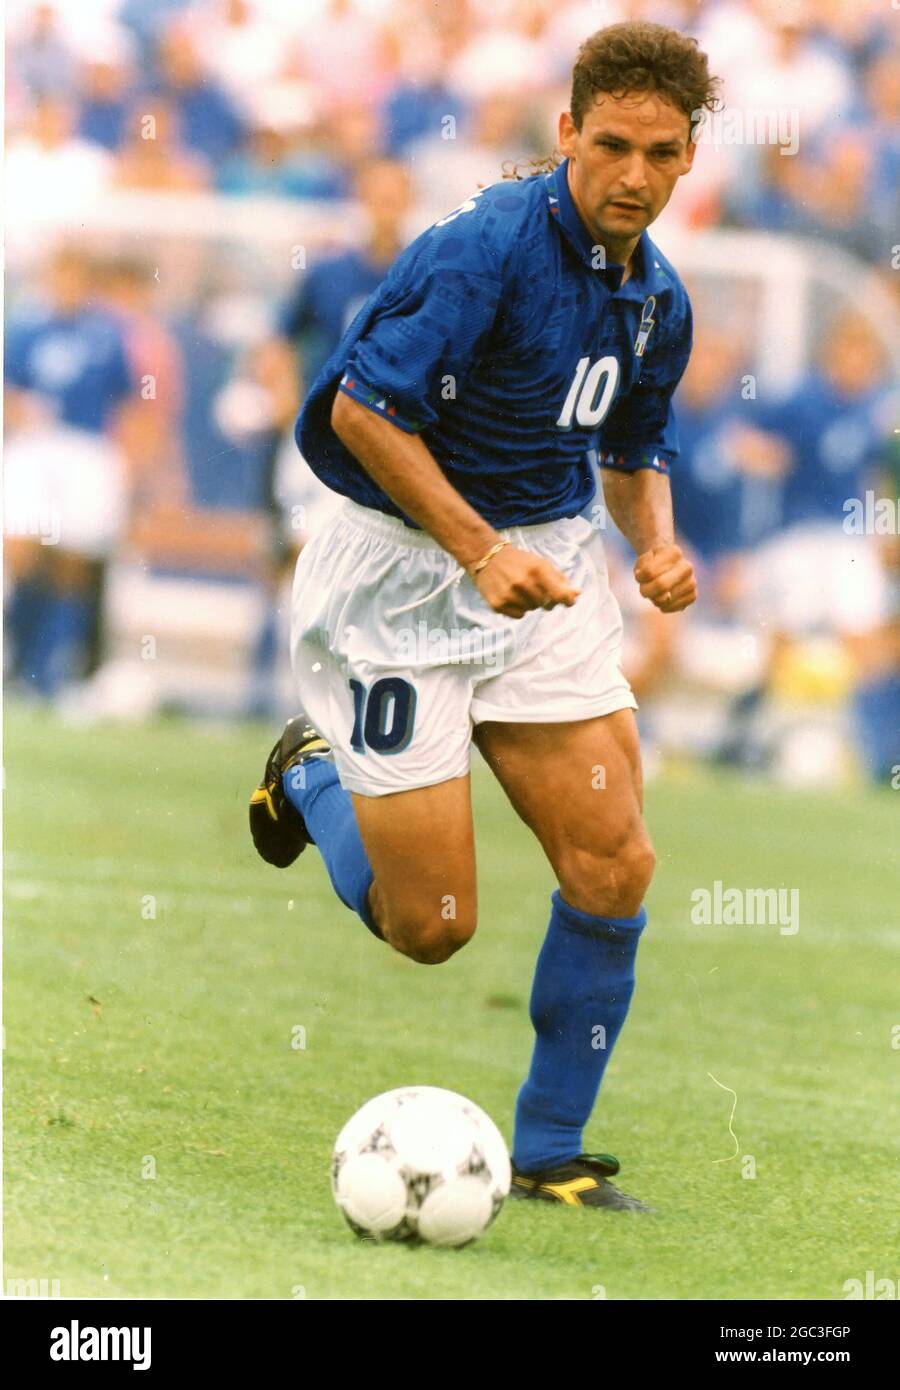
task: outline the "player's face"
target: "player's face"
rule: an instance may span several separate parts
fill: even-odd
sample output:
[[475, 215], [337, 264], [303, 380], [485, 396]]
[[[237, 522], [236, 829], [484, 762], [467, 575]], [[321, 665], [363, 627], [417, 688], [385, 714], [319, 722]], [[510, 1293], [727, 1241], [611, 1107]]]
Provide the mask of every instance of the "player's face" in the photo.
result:
[[820, 357], [826, 375], [842, 394], [852, 396], [860, 395], [882, 381], [885, 369], [882, 348], [867, 321], [848, 315], [837, 326], [826, 341]]
[[372, 168], [360, 182], [359, 194], [373, 227], [379, 230], [394, 231], [399, 228], [409, 211], [411, 193], [408, 175], [403, 167], [383, 165]]
[[608, 250], [619, 251], [634, 244], [644, 229], [656, 219], [667, 203], [679, 177], [690, 170], [695, 152], [688, 116], [656, 93], [633, 93], [619, 99], [602, 93], [585, 115], [579, 131], [568, 111], [560, 117], [559, 142], [562, 152], [569, 157], [574, 203], [589, 229]]

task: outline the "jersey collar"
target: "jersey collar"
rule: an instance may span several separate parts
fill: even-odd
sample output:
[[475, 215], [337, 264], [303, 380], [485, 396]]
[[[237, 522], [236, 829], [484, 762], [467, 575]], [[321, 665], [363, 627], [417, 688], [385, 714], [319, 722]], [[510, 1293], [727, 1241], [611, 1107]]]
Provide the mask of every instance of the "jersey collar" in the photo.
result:
[[624, 269], [621, 265], [611, 264], [603, 267], [596, 264], [597, 245], [582, 220], [574, 203], [568, 183], [568, 158], [546, 176], [548, 188], [548, 203], [551, 216], [584, 263], [600, 278], [611, 293], [618, 293], [620, 297], [642, 301], [653, 292], [657, 284], [658, 273], [653, 246], [646, 231], [642, 232], [633, 257], [632, 274], [623, 286], [621, 282]]

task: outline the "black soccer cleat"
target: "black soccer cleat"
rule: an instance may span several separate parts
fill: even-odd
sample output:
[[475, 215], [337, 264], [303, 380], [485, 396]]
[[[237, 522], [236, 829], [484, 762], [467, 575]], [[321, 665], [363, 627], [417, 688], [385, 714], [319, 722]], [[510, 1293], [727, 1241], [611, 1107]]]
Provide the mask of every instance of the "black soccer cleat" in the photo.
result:
[[281, 737], [272, 750], [267, 761], [263, 779], [251, 795], [249, 809], [250, 830], [256, 850], [265, 861], [281, 869], [291, 865], [308, 844], [314, 843], [302, 817], [285, 795], [281, 779], [290, 769], [314, 757], [330, 757], [331, 747], [306, 720], [305, 716], [298, 715], [288, 721]]
[[582, 1155], [552, 1168], [527, 1174], [520, 1172], [513, 1163], [510, 1198], [552, 1201], [571, 1206], [588, 1207], [602, 1207], [613, 1210], [628, 1210], [638, 1212], [652, 1212], [651, 1208], [623, 1192], [607, 1179], [619, 1171], [619, 1161], [612, 1156], [606, 1154]]

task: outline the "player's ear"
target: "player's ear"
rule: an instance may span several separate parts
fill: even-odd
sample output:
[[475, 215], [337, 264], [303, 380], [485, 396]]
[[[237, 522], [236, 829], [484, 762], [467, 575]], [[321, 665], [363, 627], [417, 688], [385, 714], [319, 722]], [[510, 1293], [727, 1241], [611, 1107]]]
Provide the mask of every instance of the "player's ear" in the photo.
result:
[[692, 168], [697, 146], [697, 143], [694, 137], [695, 128], [699, 135], [699, 127], [692, 126], [684, 156], [684, 166], [681, 173], [687, 173]]
[[569, 111], [564, 111], [559, 115], [558, 132], [558, 146], [564, 156], [571, 156], [574, 152], [575, 141], [578, 133], [573, 119]]

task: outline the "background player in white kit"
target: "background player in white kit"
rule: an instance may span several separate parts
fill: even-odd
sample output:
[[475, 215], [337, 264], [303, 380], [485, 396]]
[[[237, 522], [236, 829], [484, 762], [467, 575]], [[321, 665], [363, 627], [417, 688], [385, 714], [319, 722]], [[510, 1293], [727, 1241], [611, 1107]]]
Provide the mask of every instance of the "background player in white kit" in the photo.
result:
[[473, 740], [545, 851], [559, 884], [530, 999], [536, 1038], [531, 1070], [518, 1096], [513, 1154], [515, 1195], [576, 1205], [641, 1208], [608, 1181], [619, 1165], [610, 1155], [583, 1154], [582, 1137], [605, 1067], [628, 1010], [654, 855], [642, 817], [641, 769], [633, 697], [620, 669], [621, 622], [616, 602], [583, 544], [592, 530], [581, 516], [595, 489], [587, 450], [599, 448], [606, 505], [638, 556], [634, 571], [644, 596], [665, 612], [680, 612], [697, 597], [692, 566], [675, 543], [667, 469], [678, 454], [671, 399], [690, 352], [691, 308], [676, 273], [645, 234], [694, 157], [693, 123], [716, 99], [706, 60], [694, 41], [656, 24], [626, 23], [599, 31], [579, 50], [570, 109], [559, 118], [561, 165], [550, 173], [485, 189], [412, 243], [355, 321], [315, 382], [298, 423], [298, 441], [314, 472], [347, 499], [337, 520], [309, 542], [299, 560], [294, 590], [293, 661], [304, 715], [289, 723], [251, 800], [251, 829], [262, 857], [284, 867], [310, 842], [318, 846], [337, 892], [375, 934], [418, 962], [443, 962], [470, 939], [476, 927], [475, 858], [468, 769]]

